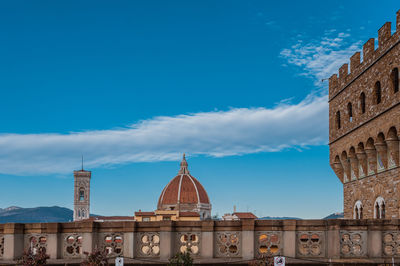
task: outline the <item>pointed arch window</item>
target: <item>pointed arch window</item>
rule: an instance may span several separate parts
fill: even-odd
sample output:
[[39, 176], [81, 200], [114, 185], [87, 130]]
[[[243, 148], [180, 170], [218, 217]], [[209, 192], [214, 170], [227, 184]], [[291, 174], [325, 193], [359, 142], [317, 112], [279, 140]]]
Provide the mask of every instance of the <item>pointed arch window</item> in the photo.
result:
[[353, 218], [356, 219], [363, 219], [363, 209], [362, 202], [359, 200], [355, 203], [353, 213]]
[[375, 202], [374, 207], [374, 218], [379, 219], [384, 219], [385, 217], [385, 202], [383, 198], [382, 197], [378, 197]]
[[352, 104], [349, 102], [347, 106], [348, 115], [349, 117], [349, 121], [351, 122], [353, 121], [353, 117]]
[[83, 188], [82, 187], [79, 191], [79, 201], [84, 201], [85, 197], [85, 193]]
[[365, 98], [365, 94], [363, 91], [360, 95], [360, 101], [361, 113], [364, 114], [366, 110]]
[[337, 111], [336, 114], [336, 123], [337, 129], [340, 129], [341, 128], [341, 124], [340, 111]]
[[392, 71], [391, 75], [391, 79], [393, 88], [393, 92], [396, 93], [399, 91], [399, 73], [398, 68], [394, 68]]
[[376, 104], [380, 104], [381, 100], [381, 85], [380, 81], [377, 81], [375, 84], [374, 90], [375, 92], [375, 98]]

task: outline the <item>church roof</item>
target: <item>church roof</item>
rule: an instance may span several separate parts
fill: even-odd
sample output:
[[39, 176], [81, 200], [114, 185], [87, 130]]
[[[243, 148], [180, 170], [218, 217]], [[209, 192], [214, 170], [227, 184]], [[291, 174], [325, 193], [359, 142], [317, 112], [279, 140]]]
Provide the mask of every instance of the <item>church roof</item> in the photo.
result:
[[158, 210], [163, 205], [191, 204], [200, 204], [198, 203], [210, 204], [208, 196], [204, 188], [197, 179], [193, 177], [190, 173], [188, 169], [188, 164], [186, 160], [185, 155], [183, 155], [183, 158], [180, 164], [180, 169], [177, 176], [172, 179], [163, 190], [160, 196], [158, 203]]

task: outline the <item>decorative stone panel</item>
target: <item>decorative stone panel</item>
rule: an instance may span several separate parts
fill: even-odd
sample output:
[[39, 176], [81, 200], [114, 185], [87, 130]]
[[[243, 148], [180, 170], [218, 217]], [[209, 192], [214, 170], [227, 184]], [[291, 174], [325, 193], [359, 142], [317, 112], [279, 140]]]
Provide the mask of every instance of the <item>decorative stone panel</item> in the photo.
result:
[[33, 254], [35, 254], [40, 251], [43, 250], [45, 253], [47, 249], [47, 235], [45, 234], [27, 234], [29, 235], [25, 235], [24, 243], [24, 249], [27, 250], [31, 250]]
[[2, 235], [0, 235], [0, 258], [2, 258], [4, 254], [4, 236]]
[[200, 254], [200, 244], [201, 234], [198, 232], [180, 232], [176, 234], [175, 249], [175, 253], [181, 252], [182, 253], [186, 252], [190, 249], [191, 254], [195, 256], [199, 256]]
[[255, 233], [255, 254], [257, 258], [267, 256], [277, 255], [282, 254], [282, 232], [272, 231], [260, 231]]
[[136, 252], [136, 256], [139, 257], [159, 257], [160, 255], [160, 238], [159, 233], [155, 232], [146, 232], [144, 233], [138, 233], [137, 235], [136, 248], [137, 246]]
[[72, 233], [70, 234], [63, 234], [62, 237], [63, 240], [62, 249], [63, 258], [77, 258], [81, 257], [83, 253], [82, 250], [82, 244], [83, 236], [79, 234]]
[[363, 231], [341, 231], [340, 234], [341, 238], [340, 242], [341, 254], [344, 257], [362, 257], [366, 255], [367, 251], [367, 232]]
[[304, 231], [302, 232], [297, 232], [297, 245], [296, 252], [297, 250], [297, 255], [301, 257], [324, 257], [325, 255], [325, 233], [321, 231]]
[[216, 257], [240, 257], [241, 255], [241, 232], [216, 232], [215, 235], [215, 252], [214, 252]]
[[391, 256], [396, 256], [396, 257], [400, 256], [400, 233], [395, 231], [391, 231], [389, 232], [383, 232], [383, 247], [382, 245], [383, 251], [383, 255], [393, 257]]
[[123, 237], [123, 233], [100, 233], [98, 236], [99, 244], [98, 242], [100, 250], [105, 250], [107, 255], [110, 256], [118, 256], [123, 255], [123, 245], [124, 241]]

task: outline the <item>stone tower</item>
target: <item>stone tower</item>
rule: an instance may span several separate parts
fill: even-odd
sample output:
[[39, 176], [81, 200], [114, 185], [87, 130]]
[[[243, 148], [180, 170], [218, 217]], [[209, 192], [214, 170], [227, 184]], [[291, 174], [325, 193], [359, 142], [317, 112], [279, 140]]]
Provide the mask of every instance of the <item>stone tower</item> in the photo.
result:
[[74, 171], [74, 207], [73, 220], [78, 221], [88, 219], [90, 214], [90, 186], [91, 172], [82, 169], [78, 171]]
[[376, 47], [374, 38], [369, 39], [363, 46], [361, 62], [361, 52], [356, 52], [350, 59], [350, 71], [347, 63], [339, 69], [339, 77], [335, 74], [329, 78], [329, 130], [330, 164], [337, 176], [343, 184], [344, 200], [344, 218], [349, 219], [365, 219], [400, 218], [400, 173], [399, 162], [400, 103], [399, 80], [400, 58], [400, 11], [397, 12], [396, 31], [392, 34], [390, 21], [386, 23], [378, 30], [378, 47]]

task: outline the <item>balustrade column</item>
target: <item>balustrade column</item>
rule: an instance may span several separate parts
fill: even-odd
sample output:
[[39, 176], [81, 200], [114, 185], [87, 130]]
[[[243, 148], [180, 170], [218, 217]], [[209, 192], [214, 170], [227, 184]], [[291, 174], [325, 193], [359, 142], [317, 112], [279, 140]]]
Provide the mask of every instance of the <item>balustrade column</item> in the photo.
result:
[[124, 226], [123, 241], [124, 241], [123, 245], [124, 249], [123, 252], [124, 256], [132, 258], [134, 258], [135, 254], [135, 230], [136, 222], [127, 221], [129, 222], [124, 222]]
[[4, 225], [4, 252], [3, 256], [4, 260], [14, 260], [19, 258], [23, 255], [24, 247], [24, 237], [23, 233], [24, 229], [24, 225], [22, 224], [9, 223]]
[[255, 221], [253, 220], [241, 220], [242, 226], [242, 246], [241, 244], [242, 250], [242, 258], [245, 260], [249, 260], [254, 259], [254, 229]]
[[202, 221], [201, 244], [201, 251], [200, 253], [202, 258], [213, 258], [214, 254], [214, 221]]
[[296, 220], [283, 220], [283, 255], [288, 257], [292, 257], [292, 258], [296, 257]]
[[172, 251], [172, 245], [173, 241], [172, 232], [172, 221], [160, 221], [160, 259], [163, 260], [168, 260], [173, 256]]
[[60, 223], [48, 223], [47, 225], [46, 223], [46, 228], [45, 232], [47, 233], [47, 240], [46, 238], [47, 246], [46, 253], [49, 255], [50, 259], [56, 259], [61, 258], [61, 254], [62, 248], [59, 247], [59, 243], [61, 244], [63, 243], [59, 240], [60, 236], [59, 232], [60, 227]]
[[90, 222], [79, 222], [78, 225], [80, 226], [83, 233], [82, 234], [82, 250], [83, 254], [85, 252], [91, 253], [94, 251], [95, 239], [94, 235], [95, 233], [95, 225], [93, 221], [88, 221]]

